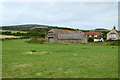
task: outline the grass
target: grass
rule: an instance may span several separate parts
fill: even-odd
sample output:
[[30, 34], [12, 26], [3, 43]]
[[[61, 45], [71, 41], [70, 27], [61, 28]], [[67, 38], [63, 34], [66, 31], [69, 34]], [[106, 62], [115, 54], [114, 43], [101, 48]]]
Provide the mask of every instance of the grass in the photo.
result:
[[9, 38], [7, 39], [16, 38], [21, 38], [21, 36], [17, 36], [7, 35], [0, 35], [0, 39], [5, 39]]
[[2, 41], [0, 41], [0, 79], [2, 79]]
[[[2, 42], [2, 77], [5, 78], [117, 78], [118, 76], [118, 46], [113, 46], [87, 45], [80, 45], [76, 44], [72, 45], [73, 44], [68, 45], [62, 44], [46, 44], [48, 43], [42, 44], [28, 43], [24, 42], [28, 39], [19, 39], [15, 40], [6, 40]], [[27, 52], [31, 52], [31, 50], [35, 50], [36, 53], [38, 53], [49, 52], [50, 54], [31, 54], [26, 54]]]
[[0, 32], [4, 32], [9, 31], [12, 33], [18, 33], [16, 32], [24, 33], [28, 33], [25, 31], [20, 31], [8, 30], [0, 30]]

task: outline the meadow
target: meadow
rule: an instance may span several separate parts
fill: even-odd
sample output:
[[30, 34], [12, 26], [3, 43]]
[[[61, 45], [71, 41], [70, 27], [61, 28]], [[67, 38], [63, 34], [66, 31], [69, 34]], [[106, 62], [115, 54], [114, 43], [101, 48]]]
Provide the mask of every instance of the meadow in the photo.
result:
[[[53, 44], [47, 43], [42, 44], [28, 43], [24, 42], [28, 40], [29, 39], [18, 39], [16, 40], [8, 40], [2, 41], [2, 77], [5, 78], [118, 78], [118, 46], [109, 46], [95, 45], [91, 45], [69, 44], [63, 44], [51, 43]], [[47, 52], [48, 54], [43, 54]]]
[[0, 39], [14, 39], [12, 38], [16, 39], [21, 38], [21, 36], [17, 36], [7, 35], [0, 35]]
[[28, 33], [25, 31], [20, 31], [8, 30], [0, 30], [0, 32], [9, 32], [10, 31], [12, 33], [18, 33], [16, 32], [24, 33]]

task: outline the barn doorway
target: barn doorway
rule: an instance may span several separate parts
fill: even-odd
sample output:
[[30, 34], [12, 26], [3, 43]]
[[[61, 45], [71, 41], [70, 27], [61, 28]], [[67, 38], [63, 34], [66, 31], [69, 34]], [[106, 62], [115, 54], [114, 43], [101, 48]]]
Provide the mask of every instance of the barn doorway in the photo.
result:
[[50, 42], [54, 42], [54, 41], [53, 37], [49, 37], [48, 40]]

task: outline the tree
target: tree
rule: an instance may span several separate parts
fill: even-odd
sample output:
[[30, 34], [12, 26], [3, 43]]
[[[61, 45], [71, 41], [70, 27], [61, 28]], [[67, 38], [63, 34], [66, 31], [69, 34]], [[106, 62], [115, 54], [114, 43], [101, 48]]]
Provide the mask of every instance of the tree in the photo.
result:
[[88, 42], [93, 42], [94, 40], [91, 36], [88, 40]]

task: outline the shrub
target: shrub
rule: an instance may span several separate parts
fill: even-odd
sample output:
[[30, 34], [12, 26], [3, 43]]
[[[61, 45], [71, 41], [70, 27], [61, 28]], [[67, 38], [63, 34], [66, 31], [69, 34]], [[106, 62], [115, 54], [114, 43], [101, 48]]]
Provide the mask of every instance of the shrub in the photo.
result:
[[107, 41], [107, 45], [118, 46], [120, 45], [120, 40], [107, 40], [106, 43]]
[[34, 38], [28, 41], [25, 42], [32, 43], [36, 43], [43, 44], [45, 41], [42, 39]]
[[31, 50], [31, 52], [36, 52], [36, 50]]
[[106, 42], [115, 41], [110, 39], [108, 40], [106, 40]]
[[93, 42], [94, 40], [91, 36], [88, 40], [88, 42]]
[[115, 41], [120, 41], [120, 40], [112, 40], [110, 39], [105, 42], [111, 42], [112, 41], [117, 42]]

